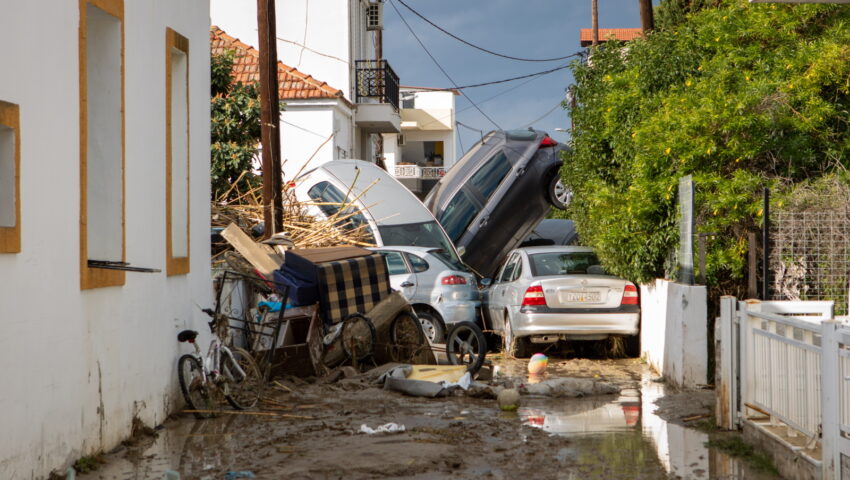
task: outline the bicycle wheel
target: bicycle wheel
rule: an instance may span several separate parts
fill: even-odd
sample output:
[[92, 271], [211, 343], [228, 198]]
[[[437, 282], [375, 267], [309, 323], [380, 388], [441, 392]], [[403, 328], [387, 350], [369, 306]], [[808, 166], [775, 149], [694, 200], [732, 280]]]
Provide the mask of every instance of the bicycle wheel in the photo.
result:
[[[238, 410], [252, 408], [257, 404], [263, 387], [263, 380], [255, 361], [249, 353], [243, 349], [237, 347], [231, 350], [233, 359], [226, 355], [222, 355], [221, 366], [221, 373], [225, 376], [227, 384], [225, 391], [225, 398], [232, 407]], [[245, 375], [240, 375], [233, 365], [234, 359]]]
[[390, 337], [392, 344], [391, 352], [394, 361], [402, 362], [410, 360], [418, 349], [423, 346], [425, 337], [419, 322], [415, 317], [406, 312], [401, 312], [393, 321], [390, 328]]
[[342, 344], [344, 352], [351, 358], [359, 362], [364, 360], [373, 354], [377, 338], [376, 330], [370, 319], [360, 313], [355, 313], [348, 316], [344, 321], [341, 336]]
[[486, 341], [483, 334], [478, 326], [470, 322], [459, 322], [452, 328], [447, 337], [446, 348], [446, 354], [451, 365], [467, 365], [468, 371], [474, 374], [480, 369], [484, 362], [487, 349]]
[[208, 411], [203, 413], [195, 412], [195, 417], [203, 419], [212, 417], [213, 415], [210, 411], [214, 409], [214, 402], [210, 391], [207, 385], [203, 381], [202, 368], [201, 364], [195, 356], [188, 354], [181, 356], [178, 362], [178, 377], [182, 393], [190, 410], [203, 410]]

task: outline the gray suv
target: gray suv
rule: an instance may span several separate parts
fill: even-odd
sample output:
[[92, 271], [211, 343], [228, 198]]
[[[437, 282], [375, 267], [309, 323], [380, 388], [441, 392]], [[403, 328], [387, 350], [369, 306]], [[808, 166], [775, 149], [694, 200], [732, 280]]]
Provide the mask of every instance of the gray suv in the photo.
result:
[[462, 260], [483, 277], [492, 277], [509, 252], [525, 240], [534, 228], [547, 214], [551, 207], [565, 209], [571, 195], [561, 182], [559, 171], [562, 162], [560, 153], [568, 147], [553, 140], [544, 131], [528, 130], [491, 131], [461, 158], [432, 189], [424, 202], [441, 224], [462, 255]]

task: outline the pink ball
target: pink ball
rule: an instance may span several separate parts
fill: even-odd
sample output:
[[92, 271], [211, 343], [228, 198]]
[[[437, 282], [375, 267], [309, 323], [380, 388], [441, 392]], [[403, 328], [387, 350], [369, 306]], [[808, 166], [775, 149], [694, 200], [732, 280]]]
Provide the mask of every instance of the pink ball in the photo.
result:
[[548, 358], [546, 355], [539, 353], [533, 355], [529, 361], [528, 366], [528, 373], [534, 375], [538, 375], [544, 373], [548, 365]]

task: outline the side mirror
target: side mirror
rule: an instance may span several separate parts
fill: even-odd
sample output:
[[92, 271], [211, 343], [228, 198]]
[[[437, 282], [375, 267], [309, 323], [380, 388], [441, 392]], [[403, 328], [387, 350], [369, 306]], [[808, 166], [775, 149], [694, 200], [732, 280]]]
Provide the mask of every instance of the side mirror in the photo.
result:
[[457, 248], [457, 252], [460, 257], [462, 257], [464, 256], [466, 252], [466, 248], [463, 246], [461, 246]]
[[479, 281], [479, 282], [481, 286], [485, 287], [489, 287], [492, 283], [492, 279], [490, 278], [484, 278]]

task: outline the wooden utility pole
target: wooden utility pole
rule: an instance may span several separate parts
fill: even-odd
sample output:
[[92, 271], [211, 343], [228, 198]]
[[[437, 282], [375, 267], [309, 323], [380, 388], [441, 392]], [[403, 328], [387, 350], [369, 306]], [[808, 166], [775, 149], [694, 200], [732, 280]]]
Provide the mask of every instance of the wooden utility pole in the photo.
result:
[[281, 151], [279, 122], [280, 118], [278, 88], [279, 84], [277, 62], [275, 0], [257, 0], [260, 87], [262, 163], [263, 187], [263, 206], [266, 238], [282, 230], [283, 217], [282, 202], [282, 178], [280, 152]]
[[642, 31], [645, 35], [650, 31], [654, 29], [654, 20], [653, 15], [652, 0], [639, 0]]
[[598, 45], [599, 41], [598, 13], [598, 0], [591, 0], [592, 4], [592, 45]]

